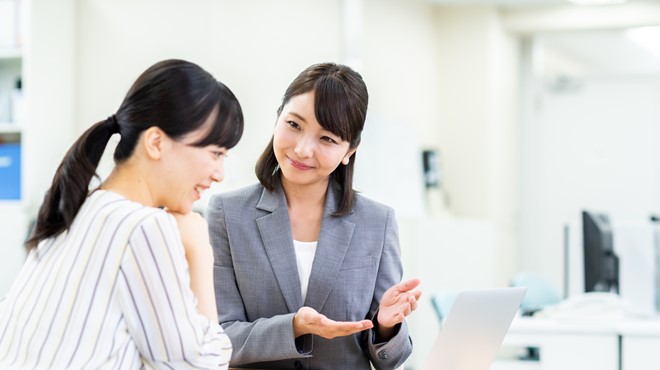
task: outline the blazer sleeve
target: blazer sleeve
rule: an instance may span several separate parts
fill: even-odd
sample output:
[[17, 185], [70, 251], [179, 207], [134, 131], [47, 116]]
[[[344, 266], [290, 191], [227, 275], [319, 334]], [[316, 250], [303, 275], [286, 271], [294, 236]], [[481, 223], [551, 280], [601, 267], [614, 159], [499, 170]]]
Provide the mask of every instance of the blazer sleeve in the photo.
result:
[[[381, 298], [387, 289], [400, 282], [402, 275], [402, 268], [397, 223], [393, 209], [388, 208], [383, 250], [380, 261], [372, 305], [370, 311], [371, 318], [377, 326], [376, 317]], [[408, 327], [405, 320], [399, 326], [396, 335], [386, 342], [376, 343], [375, 327], [367, 332], [363, 339], [368, 350], [369, 357], [375, 369], [393, 369], [401, 366], [412, 353], [412, 341], [409, 335]]]
[[247, 320], [245, 309], [234, 271], [231, 251], [232, 243], [228, 236], [226, 217], [231, 217], [225, 213], [222, 197], [215, 195], [210, 201], [206, 211], [206, 218], [209, 224], [210, 240], [215, 253], [214, 270], [214, 278], [218, 316], [218, 320], [231, 340], [233, 348], [230, 364], [233, 366], [261, 362], [310, 357], [311, 347], [311, 338], [300, 338], [303, 340], [295, 340], [293, 326], [294, 313], [279, 315], [268, 318], [261, 318], [251, 321]]

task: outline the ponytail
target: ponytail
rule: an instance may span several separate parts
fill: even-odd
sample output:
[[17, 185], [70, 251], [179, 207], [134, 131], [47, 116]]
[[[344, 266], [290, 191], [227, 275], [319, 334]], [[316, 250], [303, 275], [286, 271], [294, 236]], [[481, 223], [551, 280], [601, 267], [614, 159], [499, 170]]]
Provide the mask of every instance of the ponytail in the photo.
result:
[[119, 132], [121, 136], [114, 153], [114, 162], [118, 165], [129, 159], [133, 154], [142, 132], [151, 127], [158, 127], [170, 138], [177, 140], [202, 128], [213, 113], [217, 111], [211, 130], [206, 130], [206, 136], [192, 145], [202, 147], [213, 144], [229, 149], [238, 143], [243, 131], [243, 117], [239, 102], [228, 88], [196, 64], [182, 60], [172, 59], [156, 63], [141, 74], [131, 87], [114, 115], [90, 127], [70, 148], [56, 172], [50, 188], [38, 213], [35, 228], [26, 244], [28, 249], [34, 248], [44, 240], [56, 236], [69, 229], [88, 195], [90, 182], [95, 175], [97, 166], [111, 136]]
[[50, 188], [45, 195], [44, 201], [39, 210], [35, 228], [27, 243], [28, 250], [34, 248], [43, 240], [58, 235], [69, 228], [88, 194], [90, 181], [96, 174], [96, 170], [109, 139], [115, 133], [119, 133], [119, 125], [114, 115], [103, 121], [98, 122], [84, 132], [68, 151], [57, 170]]

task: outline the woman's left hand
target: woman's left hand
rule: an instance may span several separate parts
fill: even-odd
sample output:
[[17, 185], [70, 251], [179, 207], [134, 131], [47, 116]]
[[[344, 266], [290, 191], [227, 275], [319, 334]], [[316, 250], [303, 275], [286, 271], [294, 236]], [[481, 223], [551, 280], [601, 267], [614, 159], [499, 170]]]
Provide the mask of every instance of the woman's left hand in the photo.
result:
[[382, 296], [377, 317], [379, 338], [382, 340], [389, 340], [393, 335], [393, 330], [396, 325], [400, 323], [412, 312], [417, 308], [417, 302], [421, 296], [422, 292], [418, 290], [412, 290], [418, 287], [421, 281], [418, 279], [411, 279], [397, 284], [388, 289]]
[[191, 212], [184, 214], [169, 211], [176, 219], [189, 268], [190, 284], [191, 288], [197, 299], [197, 307], [199, 311], [213, 321], [218, 320], [213, 279], [213, 270], [214, 254], [209, 239], [208, 225], [205, 219], [199, 214], [195, 212]]

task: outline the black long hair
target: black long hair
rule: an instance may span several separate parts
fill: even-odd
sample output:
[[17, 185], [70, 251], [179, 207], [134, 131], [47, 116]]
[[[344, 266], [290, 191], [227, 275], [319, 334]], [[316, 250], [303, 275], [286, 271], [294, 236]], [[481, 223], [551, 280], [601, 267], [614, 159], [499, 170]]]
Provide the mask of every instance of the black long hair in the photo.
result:
[[140, 75], [129, 90], [116, 113], [108, 118], [93, 125], [79, 137], [65, 155], [55, 174], [51, 185], [39, 210], [35, 228], [26, 244], [29, 249], [36, 247], [42, 240], [58, 235], [70, 227], [89, 192], [90, 180], [96, 175], [96, 169], [110, 137], [119, 132], [120, 138], [114, 153], [114, 162], [119, 165], [131, 156], [142, 132], [155, 125], [175, 140], [201, 127], [215, 109], [218, 113], [213, 127], [204, 138], [191, 145], [201, 147], [213, 144], [230, 149], [237, 144], [243, 134], [243, 116], [239, 102], [231, 91], [209, 73], [194, 63], [174, 59], [157, 62]]
[[[359, 144], [366, 117], [368, 102], [368, 92], [362, 76], [347, 66], [333, 63], [322, 63], [312, 65], [299, 74], [289, 86], [286, 91], [277, 112], [278, 117], [285, 106], [293, 97], [313, 91], [315, 95], [314, 107], [316, 119], [323, 128], [331, 132], [350, 144], [350, 148], [356, 148]], [[356, 193], [352, 187], [355, 159], [355, 152], [347, 165], [340, 164], [330, 175], [330, 181], [337, 185], [339, 192], [339, 205], [333, 214], [339, 216], [351, 213]], [[273, 191], [277, 179], [274, 175], [278, 165], [273, 148], [273, 137], [257, 162], [255, 169], [257, 177], [262, 185], [268, 190]]]

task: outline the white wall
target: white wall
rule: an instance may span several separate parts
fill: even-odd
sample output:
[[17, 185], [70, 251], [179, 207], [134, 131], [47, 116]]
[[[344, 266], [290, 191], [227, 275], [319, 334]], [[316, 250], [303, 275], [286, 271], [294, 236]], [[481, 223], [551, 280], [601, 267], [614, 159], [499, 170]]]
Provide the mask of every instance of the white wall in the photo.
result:
[[275, 121], [275, 114], [287, 85], [299, 72], [312, 63], [338, 60], [340, 56], [340, 2], [292, 0], [283, 1], [255, 0], [249, 1], [227, 0], [202, 0], [193, 2], [178, 0], [111, 1], [93, 0], [78, 2], [77, 63], [80, 67], [75, 78], [78, 85], [77, 116], [78, 126], [81, 130], [113, 113], [118, 107], [123, 96], [139, 73], [158, 60], [170, 58], [179, 58], [196, 62], [213, 74], [230, 88], [241, 102], [246, 124], [243, 139], [228, 157], [226, 181], [219, 187], [226, 189], [241, 186], [256, 181], [253, 171], [254, 163], [270, 138]]
[[616, 76], [586, 77], [574, 77], [574, 88], [569, 90], [552, 90], [547, 80], [537, 80], [536, 110], [531, 120], [525, 122], [523, 139], [526, 143], [525, 160], [520, 177], [526, 183], [522, 186], [521, 229], [521, 265], [550, 279], [560, 293], [563, 289], [564, 257], [563, 226], [568, 223], [578, 225], [581, 209], [604, 212], [616, 220], [643, 223], [660, 209], [660, 171], [657, 164], [660, 159], [660, 110], [657, 105], [660, 100], [660, 77], [641, 76], [637, 77]]
[[13, 206], [3, 206], [0, 225], [1, 247], [3, 257], [0, 261], [0, 296], [4, 296], [22, 265], [25, 255], [22, 245], [27, 235], [29, 222], [35, 217], [45, 192], [50, 185], [55, 170], [76, 134], [74, 128], [74, 71], [76, 64], [74, 58], [74, 0], [32, 0], [27, 2], [26, 31], [23, 65], [25, 97], [28, 108], [25, 127], [22, 135], [24, 199], [20, 204]]
[[25, 74], [26, 96], [29, 108], [25, 133], [25, 146], [24, 161], [26, 192], [25, 197], [30, 217], [35, 215], [45, 192], [50, 185], [54, 173], [62, 157], [77, 134], [74, 123], [75, 91], [75, 70], [78, 62], [74, 59], [75, 9], [75, 0], [59, 0], [55, 2], [47, 0], [31, 0], [25, 55]]
[[502, 285], [507, 283], [517, 268], [517, 261], [515, 240], [517, 203], [516, 198], [516, 163], [518, 59], [518, 44], [516, 39], [503, 31], [498, 10], [493, 7], [440, 9], [436, 15], [439, 57], [437, 82], [439, 93], [437, 103], [438, 109], [436, 142], [442, 154], [444, 166], [445, 189], [448, 194], [450, 208], [456, 216], [490, 220], [496, 223], [498, 261], [494, 262], [498, 267], [497, 283]]
[[[363, 142], [357, 153], [355, 183], [356, 189], [371, 197], [395, 207], [399, 219], [421, 218], [426, 214], [423, 193], [421, 151], [423, 147], [436, 147], [434, 139], [437, 131], [436, 118], [438, 89], [435, 82], [437, 74], [437, 44], [434, 29], [433, 6], [420, 1], [414, 1], [404, 4], [396, 0], [373, 0], [365, 2], [363, 33], [361, 44], [361, 64], [364, 78], [369, 88], [370, 99], [367, 122], [363, 134]], [[403, 248], [416, 247], [404, 239]]]
[[[516, 10], [503, 11], [501, 18], [505, 29], [528, 40], [523, 53], [521, 108], [519, 133], [520, 167], [516, 177], [519, 182], [519, 232], [520, 269], [534, 272], [550, 280], [559, 293], [564, 291], [564, 255], [563, 224], [576, 224], [582, 208], [604, 211], [618, 221], [644, 222], [658, 207], [657, 139], [658, 135], [658, 76], [649, 74], [634, 76], [632, 65], [613, 66], [620, 58], [584, 59], [585, 51], [543, 47], [542, 41], [546, 35], [574, 35], [579, 38], [598, 32], [604, 37], [627, 27], [660, 25], [660, 5], [647, 2], [623, 5], [588, 8], [559, 7], [550, 9]], [[563, 92], [555, 77], [563, 75], [568, 77]]]
[[439, 62], [437, 36], [435, 29], [434, 7], [422, 1], [408, 1], [403, 3], [397, 0], [371, 0], [366, 2], [364, 34], [362, 49], [364, 72], [364, 77], [368, 84], [370, 92], [369, 115], [384, 116], [403, 125], [418, 134], [421, 146], [435, 147], [438, 127], [437, 114], [438, 89], [437, 82]]

